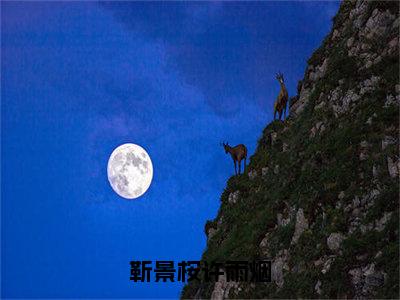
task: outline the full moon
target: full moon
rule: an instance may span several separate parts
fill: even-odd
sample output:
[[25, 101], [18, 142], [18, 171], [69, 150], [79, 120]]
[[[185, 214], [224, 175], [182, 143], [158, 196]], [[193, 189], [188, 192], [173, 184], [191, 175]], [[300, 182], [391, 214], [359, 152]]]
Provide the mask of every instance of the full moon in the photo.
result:
[[108, 179], [113, 190], [122, 197], [128, 199], [133, 199], [142, 196], [148, 189], [151, 183], [153, 175], [153, 168], [151, 160], [148, 154], [141, 146], [132, 143], [128, 143], [119, 146], [113, 151], [109, 159], [107, 169]]

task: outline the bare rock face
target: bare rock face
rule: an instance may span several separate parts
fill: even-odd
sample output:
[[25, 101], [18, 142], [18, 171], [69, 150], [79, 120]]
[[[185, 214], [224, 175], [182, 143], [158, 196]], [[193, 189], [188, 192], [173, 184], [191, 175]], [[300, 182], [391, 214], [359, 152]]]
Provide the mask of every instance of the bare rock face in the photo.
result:
[[[317, 110], [321, 110], [326, 107], [326, 102], [324, 101], [319, 101], [319, 102], [316, 106], [315, 104], [314, 110], [319, 111]], [[323, 95], [323, 94], [324, 93], [320, 94]]]
[[387, 158], [388, 169], [390, 176], [391, 177], [393, 178], [398, 177], [399, 173], [399, 161], [396, 162], [390, 157]]
[[327, 256], [323, 257], [323, 266], [321, 272], [322, 274], [326, 274], [330, 269], [333, 262], [335, 261], [336, 257], [335, 255], [330, 255], [332, 256]]
[[321, 134], [325, 130], [325, 126], [322, 121], [320, 121], [316, 123], [314, 127], [311, 128], [310, 134], [310, 138], [312, 138], [316, 136], [317, 134]]
[[248, 174], [249, 178], [252, 180], [254, 180], [257, 176], [257, 171], [255, 170], [251, 170]]
[[367, 21], [364, 28], [360, 33], [361, 36], [365, 36], [368, 40], [381, 39], [387, 32], [395, 18], [389, 11], [384, 11], [380, 12], [377, 8], [372, 13], [370, 17]]
[[217, 282], [215, 283], [214, 288], [211, 295], [211, 299], [216, 300], [220, 300], [227, 299], [229, 295], [229, 293], [232, 288], [236, 290], [238, 290], [238, 284], [237, 282], [233, 282], [231, 281], [227, 282], [226, 277], [224, 270], [221, 269], [222, 272], [224, 272], [224, 275], [220, 275]]
[[302, 88], [298, 99], [295, 103], [294, 102], [291, 108], [290, 114], [295, 117], [297, 116], [304, 110], [305, 106], [307, 103], [311, 92], [310, 89], [304, 88]]
[[343, 234], [339, 233], [332, 233], [327, 239], [327, 244], [329, 249], [333, 251], [338, 251], [344, 238], [345, 238]]
[[276, 142], [277, 138], [277, 133], [276, 132], [272, 132], [270, 136], [271, 136], [271, 143], [273, 146]]
[[283, 286], [284, 282], [284, 276], [283, 272], [284, 270], [288, 271], [289, 269], [288, 263], [287, 263], [289, 258], [287, 249], [283, 249], [285, 250], [281, 250], [272, 262], [271, 269], [271, 275], [272, 281], [276, 283], [276, 285], [280, 288]]
[[351, 234], [360, 229], [362, 233], [365, 233], [373, 229], [374, 229], [374, 222], [366, 224], [361, 220], [367, 215], [367, 211], [374, 205], [377, 198], [380, 194], [380, 191], [377, 189], [373, 189], [361, 197], [356, 196], [351, 203], [346, 206], [344, 210], [346, 213], [350, 213], [349, 220], [348, 233]]
[[315, 70], [316, 71], [310, 72], [309, 79], [312, 81], [316, 81], [322, 78], [325, 74], [327, 69], [328, 63], [328, 59], [325, 59], [322, 64], [322, 65], [316, 67]]
[[374, 75], [360, 83], [360, 89], [359, 93], [361, 96], [376, 89], [376, 88], [380, 81], [380, 77], [378, 76], [374, 76]]
[[335, 102], [334, 100], [332, 107], [336, 118], [337, 117], [338, 117], [349, 111], [352, 105], [357, 102], [360, 98], [360, 97], [355, 91], [350, 89], [346, 92], [344, 96], [337, 99], [333, 98], [331, 98], [336, 100]]
[[263, 176], [267, 175], [269, 169], [267, 168], [269, 167], [266, 167], [262, 168], [262, 176]]
[[317, 294], [320, 295], [322, 294], [321, 286], [322, 284], [320, 280], [318, 280], [314, 288]]
[[367, 14], [368, 10], [368, 1], [358, 1], [355, 8], [350, 13], [350, 17], [354, 19], [353, 24], [354, 29], [356, 29], [353, 36], [347, 40], [348, 55], [351, 56], [360, 58], [364, 61], [360, 65], [360, 70], [368, 69], [381, 62], [384, 56], [393, 54], [398, 51], [397, 42], [392, 39], [389, 43], [381, 45], [384, 48], [377, 52], [372, 45], [375, 43], [381, 43], [388, 38], [393, 28], [399, 28], [395, 25], [398, 19], [397, 17], [388, 10], [384, 10], [374, 9], [371, 14]]
[[212, 239], [212, 237], [216, 234], [217, 230], [218, 229], [212, 228], [211, 227], [208, 231], [208, 235], [207, 236], [208, 240]]
[[383, 106], [384, 108], [388, 108], [392, 106], [399, 106], [400, 104], [400, 97], [398, 94], [396, 97], [392, 95], [387, 95], [385, 102]]
[[378, 178], [380, 171], [380, 170], [379, 166], [375, 165], [373, 165], [372, 172], [373, 176], [375, 179]]
[[350, 11], [349, 18], [351, 22], [352, 20], [352, 26], [357, 29], [360, 29], [365, 20], [365, 16], [368, 9], [368, 5], [367, 1], [357, 1], [355, 8]]
[[365, 282], [363, 290], [364, 294], [370, 294], [371, 291], [376, 287], [380, 286], [384, 284], [385, 278], [384, 273], [375, 270], [375, 264], [371, 263], [364, 268], [362, 269], [365, 280]]
[[239, 198], [240, 192], [239, 190], [234, 192], [229, 194], [228, 198], [228, 202], [232, 204], [238, 203], [237, 202]]
[[277, 222], [278, 226], [285, 226], [289, 224], [291, 220], [290, 216], [289, 214], [286, 218], [282, 213], [278, 213], [277, 216]]
[[275, 175], [279, 174], [279, 165], [275, 165], [274, 170], [275, 171], [273, 171]]
[[266, 256], [269, 256], [268, 246], [269, 246], [270, 233], [266, 233], [264, 237], [260, 243], [261, 252]]
[[382, 143], [382, 150], [385, 150], [389, 145], [393, 145], [396, 144], [396, 139], [394, 137], [390, 136], [387, 136], [387, 135], [383, 138]]
[[350, 37], [350, 39], [349, 37], [346, 43], [347, 48], [351, 48], [352, 44], [353, 46], [354, 41], [354, 37]]
[[274, 281], [278, 286], [278, 287], [282, 287], [284, 283], [283, 274], [283, 267], [284, 263], [283, 258], [279, 257], [277, 259], [273, 261], [272, 268], [272, 277]]
[[385, 274], [381, 271], [375, 271], [375, 265], [376, 264], [372, 263], [362, 267], [352, 269], [348, 272], [351, 277], [351, 281], [355, 291], [355, 298], [357, 299], [370, 298], [373, 294], [375, 288], [383, 285], [385, 281]]
[[304, 230], [308, 229], [308, 222], [304, 215], [303, 209], [301, 208], [300, 208], [297, 213], [296, 218], [295, 230], [294, 234], [292, 238], [291, 244], [296, 244], [300, 236], [304, 231]]
[[360, 152], [359, 157], [360, 161], [363, 161], [367, 159], [368, 157], [368, 151], [371, 145], [366, 141], [362, 141], [360, 144]]
[[362, 205], [368, 208], [369, 207], [373, 206], [376, 198], [380, 195], [380, 191], [377, 189], [372, 189], [369, 193], [362, 197], [361, 201], [361, 205]]
[[382, 218], [376, 221], [375, 230], [379, 231], [379, 232], [383, 231], [385, 227], [387, 222], [391, 219], [392, 215], [392, 212], [385, 212]]
[[283, 211], [278, 212], [276, 218], [277, 216], [277, 225], [280, 226], [285, 226], [289, 224], [295, 216], [296, 215], [296, 211], [295, 207], [292, 207], [288, 202], [284, 201], [284, 207]]

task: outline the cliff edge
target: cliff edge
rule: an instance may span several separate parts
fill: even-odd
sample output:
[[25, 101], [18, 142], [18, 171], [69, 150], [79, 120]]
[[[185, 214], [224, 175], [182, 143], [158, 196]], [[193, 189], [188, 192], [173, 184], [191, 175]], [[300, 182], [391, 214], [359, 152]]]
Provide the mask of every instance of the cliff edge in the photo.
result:
[[272, 259], [272, 283], [227, 282], [222, 275], [218, 282], [190, 282], [182, 291], [182, 298], [369, 298], [399, 298], [399, 106], [400, 102], [399, 65], [399, 2], [344, 1], [334, 19], [332, 30], [309, 60], [304, 77], [298, 84], [298, 95], [292, 98], [289, 118], [284, 122], [274, 121], [265, 128], [245, 174], [230, 178], [221, 197], [221, 205], [216, 219], [206, 223], [205, 230], [208, 238], [207, 247], [201, 261]]

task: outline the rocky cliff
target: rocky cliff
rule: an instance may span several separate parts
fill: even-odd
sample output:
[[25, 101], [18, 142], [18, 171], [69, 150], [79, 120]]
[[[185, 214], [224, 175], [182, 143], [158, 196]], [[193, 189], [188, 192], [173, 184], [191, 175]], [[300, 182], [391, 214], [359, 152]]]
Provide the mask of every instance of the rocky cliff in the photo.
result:
[[201, 261], [249, 260], [269, 257], [272, 261], [272, 283], [259, 283], [227, 282], [223, 275], [217, 283], [192, 282], [183, 289], [182, 298], [328, 298], [399, 298], [399, 121], [399, 2], [344, 1], [333, 21], [333, 29], [309, 60], [304, 77], [298, 84], [298, 95], [292, 98], [290, 117], [284, 122], [275, 121], [264, 129], [256, 150], [250, 161], [246, 174], [230, 178], [221, 197], [221, 205], [216, 219], [207, 223], [205, 229], [208, 238], [207, 247]]

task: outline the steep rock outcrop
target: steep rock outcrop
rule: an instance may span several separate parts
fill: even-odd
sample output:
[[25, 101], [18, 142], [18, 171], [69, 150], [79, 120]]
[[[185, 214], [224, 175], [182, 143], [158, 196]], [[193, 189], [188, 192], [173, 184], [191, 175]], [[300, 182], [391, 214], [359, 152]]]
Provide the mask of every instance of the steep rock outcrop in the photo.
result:
[[344, 1], [334, 20], [332, 31], [310, 58], [304, 77], [298, 84], [298, 95], [291, 98], [290, 117], [284, 122], [272, 122], [264, 130], [255, 153], [251, 158], [247, 174], [230, 178], [221, 199], [221, 205], [216, 220], [207, 222], [206, 233], [212, 233], [201, 261], [249, 260], [270, 258], [272, 262], [272, 283], [228, 283], [224, 277], [218, 282], [192, 282], [184, 287], [182, 298], [294, 298], [399, 298], [399, 286], [399, 119], [400, 88], [399, 79], [399, 2]]

